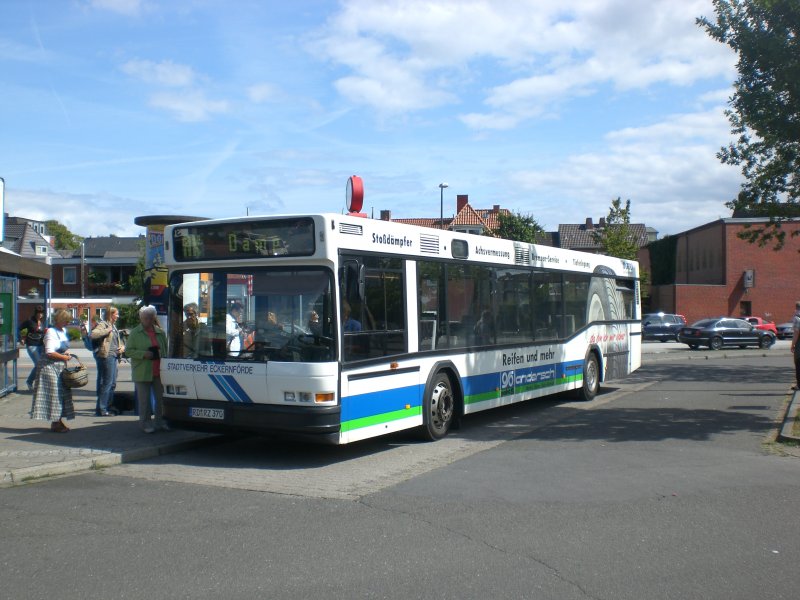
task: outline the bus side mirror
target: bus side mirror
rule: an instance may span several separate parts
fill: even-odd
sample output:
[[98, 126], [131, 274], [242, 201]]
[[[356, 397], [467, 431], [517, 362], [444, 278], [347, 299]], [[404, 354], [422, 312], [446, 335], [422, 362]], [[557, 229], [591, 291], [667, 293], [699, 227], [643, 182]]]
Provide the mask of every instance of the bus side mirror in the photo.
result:
[[346, 261], [343, 266], [342, 273], [342, 286], [345, 298], [349, 301], [363, 301], [365, 296], [366, 274], [366, 270], [365, 266], [357, 261]]

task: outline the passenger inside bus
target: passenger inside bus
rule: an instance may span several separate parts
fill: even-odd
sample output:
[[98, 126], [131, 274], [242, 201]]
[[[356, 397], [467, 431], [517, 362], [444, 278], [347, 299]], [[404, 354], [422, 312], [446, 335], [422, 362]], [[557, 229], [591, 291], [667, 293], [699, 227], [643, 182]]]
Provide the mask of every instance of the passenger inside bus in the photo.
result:
[[243, 307], [241, 303], [235, 302], [231, 305], [229, 312], [226, 316], [226, 340], [228, 356], [238, 356], [242, 347], [242, 331], [241, 320], [243, 312]]
[[186, 317], [182, 325], [182, 357], [188, 358], [197, 356], [198, 329], [199, 328], [198, 307], [196, 303], [192, 302], [184, 305], [184, 313]]

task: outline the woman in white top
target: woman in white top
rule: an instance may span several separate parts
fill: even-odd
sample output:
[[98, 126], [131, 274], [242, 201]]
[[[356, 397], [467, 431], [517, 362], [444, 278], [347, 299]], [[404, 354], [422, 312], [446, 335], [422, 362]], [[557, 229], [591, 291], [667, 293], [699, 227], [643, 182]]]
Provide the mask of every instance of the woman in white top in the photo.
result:
[[75, 414], [71, 390], [64, 385], [60, 375], [71, 357], [66, 327], [71, 319], [70, 313], [63, 309], [58, 309], [53, 316], [53, 326], [47, 329], [44, 336], [44, 355], [41, 360], [34, 388], [31, 415], [32, 419], [51, 421], [51, 431], [62, 433], [70, 430], [63, 422], [62, 419], [73, 419]]
[[230, 309], [230, 313], [226, 315], [226, 327], [227, 349], [229, 356], [239, 356], [241, 350], [242, 340], [242, 331], [240, 322], [243, 312], [243, 307], [239, 302], [234, 302]]

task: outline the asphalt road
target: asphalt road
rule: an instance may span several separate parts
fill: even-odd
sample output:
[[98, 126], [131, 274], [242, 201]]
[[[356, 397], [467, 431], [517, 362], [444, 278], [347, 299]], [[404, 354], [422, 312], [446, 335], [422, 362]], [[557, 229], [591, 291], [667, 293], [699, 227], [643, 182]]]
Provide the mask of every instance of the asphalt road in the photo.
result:
[[8, 598], [256, 598], [637, 598], [796, 598], [800, 541], [797, 500], [800, 495], [800, 458], [782, 455], [769, 441], [793, 379], [789, 354], [773, 350], [764, 356], [744, 352], [739, 358], [686, 360], [686, 352], [667, 353], [588, 404], [574, 403], [560, 397], [467, 417], [462, 428], [438, 443], [421, 443], [404, 434], [344, 447], [310, 446], [274, 440], [242, 439], [160, 459], [0, 490], [0, 591]]

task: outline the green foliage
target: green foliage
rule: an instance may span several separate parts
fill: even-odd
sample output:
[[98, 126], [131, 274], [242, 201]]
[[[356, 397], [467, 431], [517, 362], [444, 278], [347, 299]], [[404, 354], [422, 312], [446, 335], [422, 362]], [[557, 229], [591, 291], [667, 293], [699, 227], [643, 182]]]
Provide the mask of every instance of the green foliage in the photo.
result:
[[786, 232], [780, 229], [780, 223], [787, 218], [780, 207], [800, 203], [800, 3], [795, 0], [713, 0], [716, 21], [698, 17], [697, 22], [714, 39], [731, 47], [738, 55], [737, 69], [739, 75], [726, 112], [736, 141], [721, 149], [717, 156], [723, 163], [740, 166], [745, 179], [737, 198], [727, 204], [731, 209], [748, 211], [766, 205], [775, 205], [775, 210], [767, 211], [770, 217], [770, 226], [748, 231], [741, 237], [763, 244], [773, 241], [777, 250], [783, 246]]
[[595, 242], [601, 246], [604, 254], [628, 260], [637, 260], [638, 256], [639, 243], [630, 226], [630, 200], [627, 200], [624, 208], [622, 207], [621, 198], [613, 199], [604, 227], [592, 230], [592, 234]]
[[484, 233], [489, 236], [493, 235], [500, 238], [530, 243], [535, 243], [538, 234], [544, 233], [544, 229], [538, 223], [532, 215], [525, 215], [518, 213], [508, 213], [500, 212], [498, 215], [498, 227], [496, 231]]
[[75, 250], [79, 249], [84, 238], [71, 232], [67, 227], [55, 220], [49, 220], [45, 222], [48, 233], [54, 237], [54, 245], [57, 250]]
[[139, 251], [139, 256], [135, 270], [133, 275], [130, 276], [127, 283], [129, 292], [139, 299], [144, 299], [144, 282], [146, 278], [145, 259], [145, 244], [144, 237], [138, 241]]
[[123, 329], [129, 329], [134, 327], [139, 324], [138, 312], [144, 297], [145, 265], [145, 245], [144, 238], [139, 240], [139, 258], [133, 275], [130, 276], [127, 282], [128, 291], [137, 297], [129, 304], [116, 305], [119, 310], [118, 328]]
[[97, 271], [91, 270], [87, 276], [88, 280], [93, 283], [97, 284], [102, 283], [106, 283], [107, 277], [105, 273], [101, 271]]
[[138, 312], [141, 306], [141, 301], [138, 299], [128, 304], [117, 304], [113, 305], [119, 310], [119, 317], [116, 324], [119, 329], [129, 329], [134, 327], [139, 324], [139, 319]]

